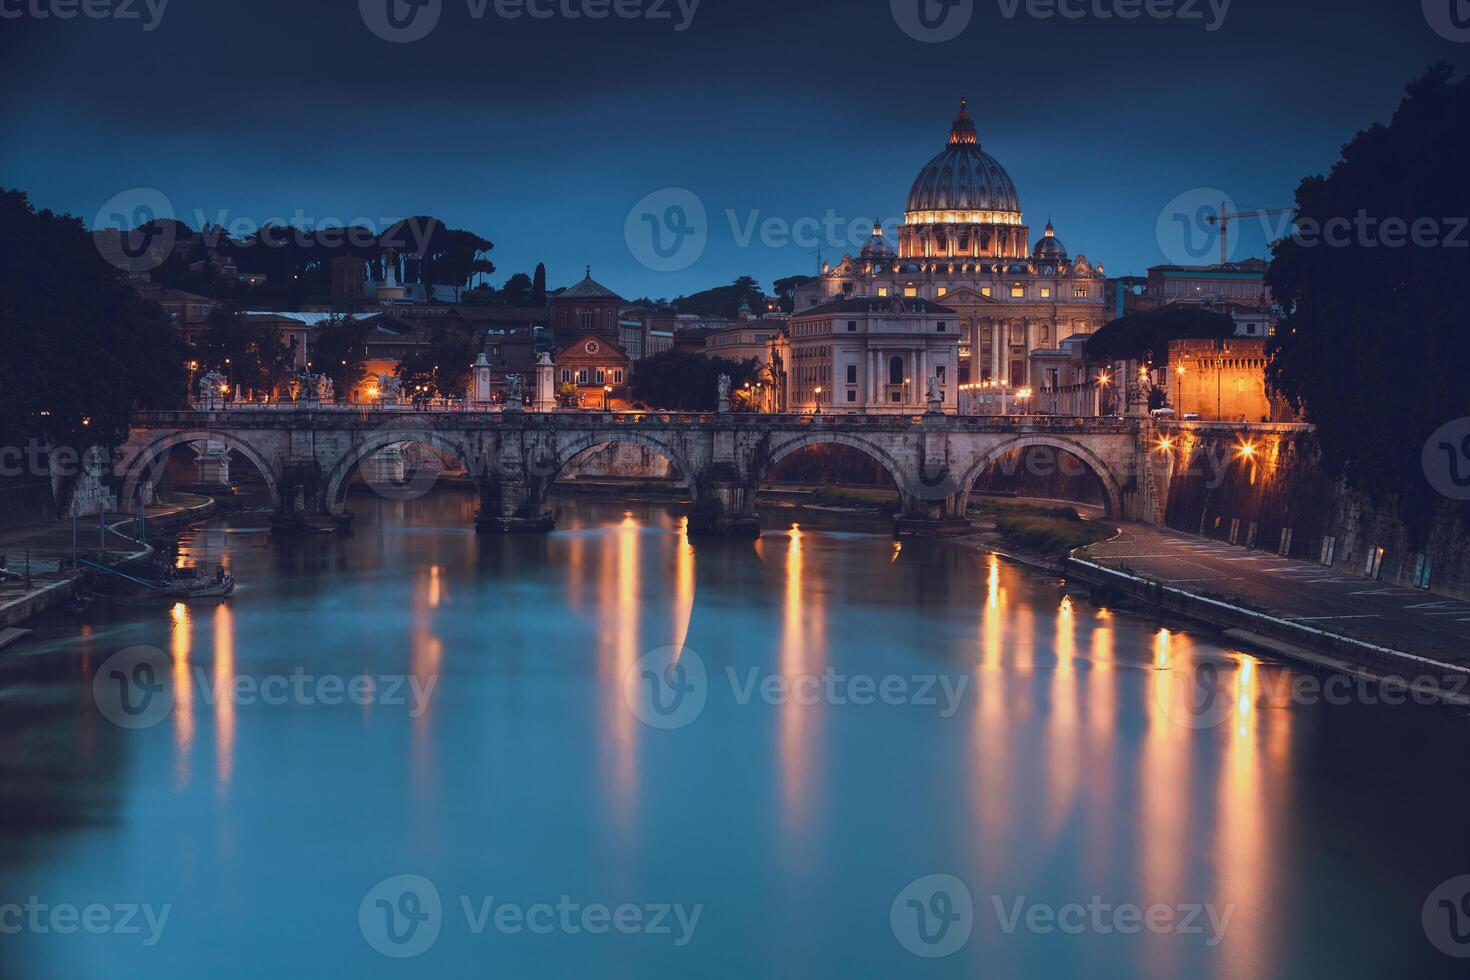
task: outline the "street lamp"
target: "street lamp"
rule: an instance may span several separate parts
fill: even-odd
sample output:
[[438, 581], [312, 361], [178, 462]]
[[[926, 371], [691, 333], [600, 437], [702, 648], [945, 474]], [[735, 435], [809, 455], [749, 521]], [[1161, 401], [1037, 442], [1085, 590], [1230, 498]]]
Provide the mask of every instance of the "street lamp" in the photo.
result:
[[815, 414], [821, 414], [821, 398], [823, 390], [822, 386], [817, 386], [815, 389], [815, 395], [816, 401]]

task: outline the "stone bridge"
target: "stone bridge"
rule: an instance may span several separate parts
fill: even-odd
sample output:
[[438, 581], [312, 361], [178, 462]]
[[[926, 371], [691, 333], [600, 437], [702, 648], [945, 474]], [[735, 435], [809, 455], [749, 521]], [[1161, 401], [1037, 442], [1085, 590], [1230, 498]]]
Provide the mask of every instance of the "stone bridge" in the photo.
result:
[[631, 442], [663, 455], [688, 488], [693, 501], [689, 527], [694, 532], [757, 534], [756, 491], [778, 461], [808, 446], [838, 444], [861, 451], [882, 465], [895, 482], [902, 504], [895, 524], [900, 533], [940, 533], [961, 528], [972, 486], [989, 465], [1027, 447], [1047, 447], [1078, 460], [1097, 478], [1110, 516], [1156, 521], [1162, 510], [1147, 461], [1154, 436], [1148, 419], [920, 415], [762, 414], [731, 413], [439, 412], [337, 408], [246, 408], [140, 413], [114, 467], [124, 500], [134, 500], [140, 481], [154, 479], [171, 449], [182, 444], [206, 444], [237, 454], [260, 470], [277, 511], [276, 526], [301, 526], [331, 516], [346, 520], [346, 489], [361, 467], [365, 479], [387, 497], [423, 492], [377, 470], [376, 462], [408, 443], [428, 444], [461, 462], [474, 481], [481, 500], [476, 526], [483, 531], [546, 530], [554, 524], [546, 495], [559, 473], [578, 455], [597, 446]]

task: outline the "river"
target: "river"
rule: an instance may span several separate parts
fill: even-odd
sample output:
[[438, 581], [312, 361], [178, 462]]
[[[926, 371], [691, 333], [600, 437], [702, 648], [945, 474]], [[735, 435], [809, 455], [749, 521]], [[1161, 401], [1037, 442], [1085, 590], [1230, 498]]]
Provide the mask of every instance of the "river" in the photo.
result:
[[680, 506], [562, 497], [550, 536], [476, 536], [471, 497], [444, 488], [412, 502], [353, 495], [352, 534], [271, 539], [259, 515], [235, 514], [185, 536], [187, 558], [229, 566], [241, 585], [225, 604], [99, 606], [41, 621], [35, 639], [0, 656], [0, 971], [12, 977], [1052, 977], [1263, 978], [1462, 976], [1464, 963], [1437, 952], [1423, 908], [1438, 884], [1470, 870], [1464, 712], [1292, 694], [1305, 673], [1186, 624], [1097, 606], [1053, 577], [956, 542], [893, 540], [876, 518], [765, 507], [760, 541], [685, 541]]

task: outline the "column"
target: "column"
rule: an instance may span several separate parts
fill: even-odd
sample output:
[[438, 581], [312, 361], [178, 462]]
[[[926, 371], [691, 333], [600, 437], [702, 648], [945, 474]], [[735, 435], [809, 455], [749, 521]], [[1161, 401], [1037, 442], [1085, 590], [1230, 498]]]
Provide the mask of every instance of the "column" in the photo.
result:
[[926, 348], [920, 348], [915, 352], [917, 368], [913, 380], [914, 384], [910, 396], [916, 405], [922, 403], [927, 389], [928, 369]]
[[1004, 318], [997, 318], [993, 323], [992, 362], [992, 380], [998, 383], [1003, 379], [1009, 381], [1009, 352], [1008, 321]]

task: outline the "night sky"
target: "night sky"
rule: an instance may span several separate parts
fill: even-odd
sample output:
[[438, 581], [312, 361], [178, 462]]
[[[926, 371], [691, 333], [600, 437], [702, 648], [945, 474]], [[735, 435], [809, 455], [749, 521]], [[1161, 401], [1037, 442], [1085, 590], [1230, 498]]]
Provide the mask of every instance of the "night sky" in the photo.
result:
[[[1125, 0], [1071, 0], [1087, 17], [1036, 19], [1009, 0], [974, 0], [968, 25], [952, 40], [929, 43], [904, 33], [919, 0], [699, 0], [685, 29], [689, 0], [619, 0], [663, 17], [566, 19], [562, 7], [583, 10], [588, 0], [556, 0], [552, 19], [498, 17], [494, 2], [476, 20], [469, 0], [416, 0], [443, 4], [436, 27], [422, 40], [392, 44], [368, 28], [389, 0], [169, 0], [157, 22], [143, 0], [124, 0], [132, 17], [41, 19], [59, 0], [0, 0], [0, 72], [7, 98], [0, 116], [0, 185], [26, 190], [35, 204], [92, 219], [109, 199], [140, 187], [161, 190], [182, 220], [373, 219], [431, 213], [494, 241], [495, 283], [545, 260], [552, 287], [574, 282], [589, 263], [596, 278], [627, 297], [680, 295], [749, 274], [763, 282], [816, 267], [808, 249], [757, 233], [740, 243], [752, 220], [839, 217], [842, 228], [829, 258], [858, 248], [847, 227], [876, 217], [896, 221], [914, 173], [942, 147], [960, 96], [968, 96], [983, 146], [1009, 170], [1035, 239], [1050, 215], [1067, 247], [1121, 275], [1167, 260], [1155, 227], [1172, 199], [1202, 200], [1218, 187], [1240, 208], [1286, 207], [1301, 176], [1326, 170], [1354, 131], [1391, 115], [1405, 83], [1437, 59], [1464, 66], [1470, 46], [1443, 38], [1428, 21], [1452, 0], [1233, 0], [1216, 30], [1217, 6], [1186, 0], [1194, 19], [1099, 19]], [[690, 190], [707, 214], [690, 247], [655, 272], [628, 242], [642, 230], [634, 205], [654, 193], [647, 211], [667, 218], [668, 187]], [[1264, 254], [1266, 237], [1260, 222], [1247, 222], [1233, 257]], [[960, 2], [936, 30], [952, 30], [967, 10]]]

